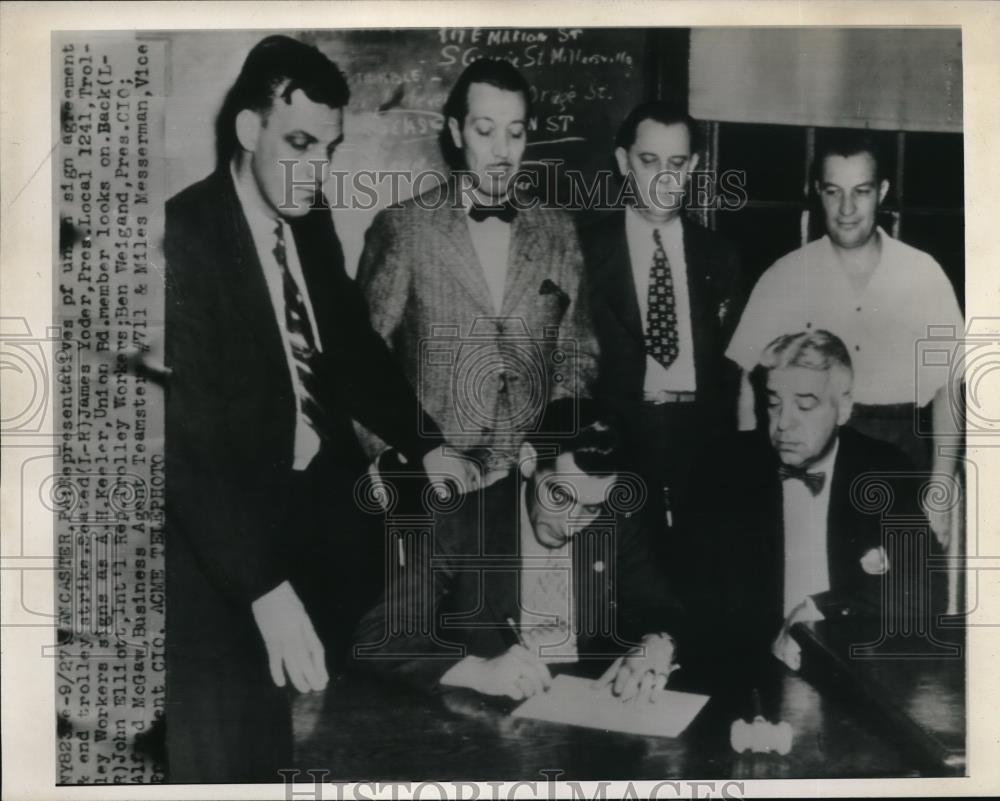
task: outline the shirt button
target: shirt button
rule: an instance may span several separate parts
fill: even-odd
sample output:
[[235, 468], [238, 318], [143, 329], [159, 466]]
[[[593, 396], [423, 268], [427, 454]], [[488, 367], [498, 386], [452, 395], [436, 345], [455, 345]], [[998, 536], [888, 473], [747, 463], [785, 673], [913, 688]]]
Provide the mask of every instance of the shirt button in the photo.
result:
[[807, 322], [806, 324], [806, 328], [809, 329], [812, 327], [812, 323], [811, 322]]
[[855, 348], [856, 351], [860, 351], [860, 346], [858, 345], [856, 345]]
[[863, 307], [859, 306], [855, 308], [857, 312], [861, 312]]

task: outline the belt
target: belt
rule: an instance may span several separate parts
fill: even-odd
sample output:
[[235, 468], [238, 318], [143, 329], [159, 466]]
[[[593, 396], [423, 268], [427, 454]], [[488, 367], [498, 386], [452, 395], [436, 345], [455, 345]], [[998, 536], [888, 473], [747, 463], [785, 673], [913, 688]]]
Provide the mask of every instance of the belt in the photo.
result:
[[643, 396], [644, 402], [654, 405], [661, 405], [669, 403], [691, 403], [696, 401], [696, 393], [692, 391], [685, 391], [677, 392], [665, 390], [658, 390], [654, 391], [645, 391]]

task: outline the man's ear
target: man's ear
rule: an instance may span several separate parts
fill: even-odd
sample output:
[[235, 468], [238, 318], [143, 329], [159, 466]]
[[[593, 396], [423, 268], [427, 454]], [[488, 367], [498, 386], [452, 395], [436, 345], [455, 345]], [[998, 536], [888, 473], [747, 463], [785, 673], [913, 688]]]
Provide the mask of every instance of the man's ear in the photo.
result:
[[851, 390], [843, 394], [840, 399], [838, 405], [838, 416], [837, 420], [838, 426], [842, 426], [846, 424], [850, 418], [853, 408], [853, 396]]
[[448, 117], [448, 125], [454, 146], [460, 150], [463, 149], [463, 146], [461, 134], [461, 129], [457, 120], [452, 117]]
[[537, 452], [533, 446], [525, 440], [520, 447], [519, 458], [519, 465], [521, 473], [525, 479], [530, 478], [535, 473], [537, 466]]
[[615, 157], [621, 175], [624, 176], [628, 174], [628, 162], [627, 151], [622, 147], [617, 147], [614, 152]]
[[235, 127], [236, 135], [241, 147], [248, 152], [254, 152], [256, 148], [260, 130], [263, 124], [260, 114], [250, 109], [243, 109], [238, 114], [235, 121]]
[[890, 187], [890, 183], [887, 179], [883, 179], [880, 183], [879, 188], [878, 201], [880, 205], [883, 202], [888, 192]]

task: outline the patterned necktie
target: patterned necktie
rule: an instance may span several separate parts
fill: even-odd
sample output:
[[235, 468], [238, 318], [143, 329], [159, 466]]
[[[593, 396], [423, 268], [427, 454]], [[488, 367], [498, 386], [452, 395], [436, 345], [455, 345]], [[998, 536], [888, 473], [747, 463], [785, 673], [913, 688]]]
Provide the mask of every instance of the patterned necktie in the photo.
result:
[[673, 282], [669, 262], [666, 255], [659, 230], [654, 228], [653, 235], [655, 246], [648, 290], [647, 317], [645, 336], [645, 344], [647, 353], [659, 362], [664, 368], [668, 368], [676, 360], [679, 350], [679, 340]]
[[315, 362], [317, 355], [316, 341], [302, 294], [288, 266], [284, 233], [284, 224], [279, 221], [275, 231], [276, 243], [273, 253], [281, 270], [285, 312], [285, 323], [298, 381], [297, 392], [300, 408], [307, 423], [318, 434], [321, 429], [319, 422], [321, 416], [319, 407], [314, 398], [312, 390], [315, 386], [315, 375], [312, 366]]
[[815, 498], [822, 490], [825, 482], [826, 472], [808, 472], [782, 465], [778, 467], [781, 480], [796, 479], [802, 481], [810, 491]]

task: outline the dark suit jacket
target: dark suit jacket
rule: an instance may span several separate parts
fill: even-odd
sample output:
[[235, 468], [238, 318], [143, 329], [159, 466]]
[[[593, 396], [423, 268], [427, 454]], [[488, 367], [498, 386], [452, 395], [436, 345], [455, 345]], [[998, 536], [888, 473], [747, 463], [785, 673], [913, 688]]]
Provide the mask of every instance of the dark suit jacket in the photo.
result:
[[[600, 219], [580, 231], [592, 299], [591, 308], [599, 349], [598, 379], [595, 394], [628, 416], [631, 407], [642, 402], [646, 360], [643, 329], [626, 236], [625, 211], [619, 210]], [[735, 392], [739, 376], [733, 365], [724, 370], [723, 353], [739, 317], [741, 298], [741, 266], [737, 250], [724, 239], [685, 219], [682, 223], [687, 268], [698, 404], [715, 421], [721, 415], [730, 416], [735, 424]]]
[[[712, 451], [696, 469], [696, 482], [691, 505], [682, 510], [681, 526], [690, 581], [683, 591], [692, 608], [698, 610], [699, 644], [716, 658], [729, 651], [739, 654], [744, 665], [750, 653], [757, 662], [765, 658], [784, 620], [784, 544], [783, 497], [777, 457], [763, 431], [736, 434], [722, 449]], [[856, 486], [852, 501], [852, 483], [865, 473], [881, 474], [885, 485], [893, 488], [891, 505], [882, 511], [895, 515], [918, 516], [916, 477], [897, 475], [914, 469], [906, 456], [892, 446], [843, 426], [839, 431], [840, 443], [830, 482], [827, 546], [831, 590], [813, 597], [823, 614], [878, 614], [881, 608], [882, 576], [869, 574], [862, 568], [861, 559], [868, 552], [883, 545], [881, 512], [866, 509]], [[902, 560], [889, 550], [889, 571], [907, 569]]]
[[[518, 642], [506, 619], [519, 620], [519, 578], [522, 558], [519, 554], [520, 480], [511, 476], [479, 492], [465, 496], [461, 507], [442, 516], [421, 547], [410, 549], [405, 568], [390, 582], [380, 603], [360, 622], [355, 653], [359, 665], [431, 690], [450, 667], [469, 654], [492, 659]], [[603, 664], [650, 632], [667, 631], [684, 647], [680, 606], [652, 562], [645, 532], [639, 526], [639, 515], [618, 515], [594, 521], [590, 529], [576, 534], [572, 540], [574, 592], [580, 662]]]
[[417, 458], [441, 440], [417, 437], [419, 405], [382, 339], [371, 329], [362, 297], [344, 271], [341, 249], [328, 210], [316, 210], [290, 223], [323, 346], [323, 360], [317, 367], [317, 399], [326, 413], [321, 451], [304, 474], [292, 471], [296, 400], [276, 318], [255, 246], [227, 168], [186, 189], [167, 202], [165, 244], [167, 264], [166, 361], [171, 373], [167, 390], [166, 433], [168, 542], [168, 643], [174, 656], [206, 657], [243, 649], [258, 640], [249, 604], [297, 572], [317, 541], [336, 542], [351, 529], [352, 487], [366, 465], [349, 420], [356, 416], [391, 443]]

